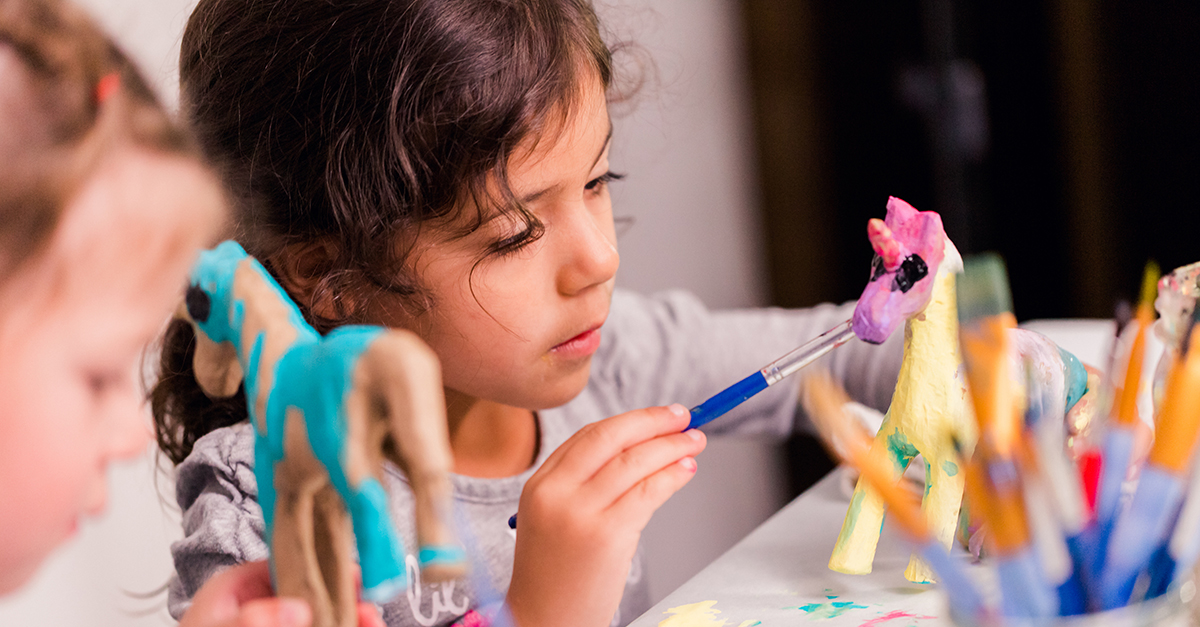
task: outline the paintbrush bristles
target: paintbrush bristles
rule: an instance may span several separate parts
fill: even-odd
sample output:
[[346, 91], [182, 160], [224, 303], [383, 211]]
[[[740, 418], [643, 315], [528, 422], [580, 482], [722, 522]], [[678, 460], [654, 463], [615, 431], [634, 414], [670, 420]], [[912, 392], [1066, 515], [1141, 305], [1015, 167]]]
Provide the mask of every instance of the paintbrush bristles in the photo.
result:
[[1161, 276], [1161, 272], [1158, 265], [1155, 261], [1149, 260], [1144, 269], [1143, 278], [1140, 295], [1139, 306], [1146, 305], [1152, 307], [1157, 294], [1157, 284]]
[[847, 414], [844, 408], [850, 399], [843, 389], [835, 383], [827, 372], [821, 371], [812, 374], [801, 381], [803, 405], [817, 429], [830, 453], [846, 463], [850, 463], [855, 455], [870, 450], [872, 438], [863, 425], [855, 418]]
[[985, 253], [964, 258], [964, 270], [957, 278], [957, 305], [960, 324], [967, 324], [979, 319], [1012, 311], [1012, 299], [1004, 263], [1000, 257], [994, 253]]

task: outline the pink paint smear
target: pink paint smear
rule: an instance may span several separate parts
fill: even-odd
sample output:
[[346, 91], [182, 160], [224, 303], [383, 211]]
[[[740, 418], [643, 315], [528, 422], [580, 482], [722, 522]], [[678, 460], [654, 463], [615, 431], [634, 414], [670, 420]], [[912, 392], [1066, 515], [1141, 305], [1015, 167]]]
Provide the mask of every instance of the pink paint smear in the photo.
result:
[[899, 618], [932, 619], [936, 617], [929, 616], [917, 615], [897, 610], [876, 618], [867, 621], [859, 625], [859, 627], [870, 627]]

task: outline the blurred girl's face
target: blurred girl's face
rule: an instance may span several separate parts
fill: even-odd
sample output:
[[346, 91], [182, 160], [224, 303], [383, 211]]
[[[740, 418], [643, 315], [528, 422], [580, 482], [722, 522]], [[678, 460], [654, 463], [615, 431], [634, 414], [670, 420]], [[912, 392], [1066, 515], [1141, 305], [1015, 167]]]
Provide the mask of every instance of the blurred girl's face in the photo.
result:
[[150, 433], [138, 383], [140, 358], [144, 347], [162, 327], [178, 299], [187, 272], [199, 248], [212, 237], [223, 207], [215, 180], [193, 162], [125, 147], [111, 154], [67, 206], [47, 246], [8, 277], [0, 277], [0, 467], [0, 595], [24, 583], [52, 550], [72, 535], [82, 517], [99, 513], [105, 502], [105, 469], [111, 461], [143, 453]]

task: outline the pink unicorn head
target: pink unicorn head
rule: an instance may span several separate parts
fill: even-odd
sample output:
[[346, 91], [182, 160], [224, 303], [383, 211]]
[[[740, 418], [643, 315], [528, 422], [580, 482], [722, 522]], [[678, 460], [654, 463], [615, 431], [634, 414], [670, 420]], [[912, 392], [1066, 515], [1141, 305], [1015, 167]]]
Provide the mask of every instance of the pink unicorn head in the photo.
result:
[[899, 324], [922, 311], [931, 299], [934, 278], [944, 257], [946, 237], [939, 214], [931, 211], [920, 212], [901, 199], [889, 197], [886, 220], [870, 219], [868, 226], [868, 237], [876, 253], [872, 264], [870, 280], [858, 302], [853, 317], [853, 329], [857, 337], [871, 343], [882, 343], [893, 333]]

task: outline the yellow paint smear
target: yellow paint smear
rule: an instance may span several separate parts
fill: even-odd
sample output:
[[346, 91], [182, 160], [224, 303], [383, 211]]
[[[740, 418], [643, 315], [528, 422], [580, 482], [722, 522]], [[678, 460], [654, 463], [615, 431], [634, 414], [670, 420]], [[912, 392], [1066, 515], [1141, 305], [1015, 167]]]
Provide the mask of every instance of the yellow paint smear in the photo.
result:
[[[721, 611], [714, 608], [717, 601], [710, 600], [668, 609], [665, 613], [674, 615], [658, 623], [660, 627], [724, 627], [728, 621], [716, 617]], [[743, 621], [737, 627], [749, 627], [760, 624], [756, 621]]]

